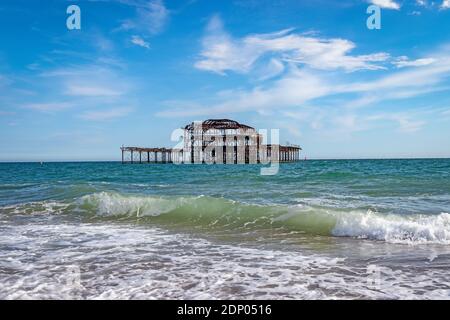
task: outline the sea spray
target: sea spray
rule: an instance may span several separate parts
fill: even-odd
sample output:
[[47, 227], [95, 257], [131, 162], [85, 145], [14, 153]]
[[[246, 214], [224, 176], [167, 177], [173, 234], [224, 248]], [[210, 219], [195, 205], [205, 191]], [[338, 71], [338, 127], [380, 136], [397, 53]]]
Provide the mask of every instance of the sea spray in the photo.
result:
[[446, 213], [442, 213], [438, 215], [424, 215], [420, 214], [412, 215], [378, 214], [368, 211], [367, 213], [355, 212], [350, 212], [346, 214], [340, 215], [332, 234], [336, 236], [345, 236], [379, 240], [394, 243], [399, 243], [416, 244], [425, 243], [450, 244], [450, 214]]

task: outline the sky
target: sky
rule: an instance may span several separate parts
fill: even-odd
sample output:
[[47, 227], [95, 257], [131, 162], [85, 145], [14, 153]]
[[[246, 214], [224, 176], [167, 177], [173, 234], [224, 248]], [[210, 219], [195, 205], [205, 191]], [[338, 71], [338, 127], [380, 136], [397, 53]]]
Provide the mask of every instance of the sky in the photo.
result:
[[[57, 161], [120, 160], [120, 146], [169, 147], [178, 144], [170, 139], [172, 131], [193, 121], [211, 118], [230, 118], [260, 129], [280, 129], [281, 144], [287, 142], [301, 145], [307, 158], [381, 158], [450, 157], [450, 0], [400, 0], [187, 0], [183, 1], [171, 0], [1, 0], [0, 8], [0, 161]], [[81, 10], [81, 30], [69, 30], [66, 25], [67, 7], [76, 4]], [[368, 29], [366, 22], [370, 15], [366, 10], [373, 3], [381, 8], [381, 29]]]

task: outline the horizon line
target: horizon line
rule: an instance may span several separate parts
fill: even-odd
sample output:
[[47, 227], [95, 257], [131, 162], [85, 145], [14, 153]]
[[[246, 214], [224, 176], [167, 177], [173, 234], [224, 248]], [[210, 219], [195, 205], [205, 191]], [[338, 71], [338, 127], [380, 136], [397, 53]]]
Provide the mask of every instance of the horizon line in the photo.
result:
[[[450, 156], [444, 156], [442, 157], [397, 157], [375, 158], [368, 157], [342, 158], [304, 158], [300, 160], [289, 162], [286, 163], [312, 161], [337, 161], [360, 160], [445, 160], [450, 159]], [[31, 163], [102, 163], [107, 162], [114, 163], [116, 162], [121, 163], [121, 159], [117, 160], [45, 160], [17, 160], [13, 161], [9, 160], [0, 160], [0, 164]]]

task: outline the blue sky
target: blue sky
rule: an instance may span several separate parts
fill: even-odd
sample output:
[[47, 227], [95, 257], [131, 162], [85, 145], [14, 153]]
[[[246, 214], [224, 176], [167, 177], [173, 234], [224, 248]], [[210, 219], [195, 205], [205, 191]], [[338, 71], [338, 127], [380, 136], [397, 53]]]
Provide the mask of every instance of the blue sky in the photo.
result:
[[[171, 146], [171, 131], [195, 120], [227, 117], [263, 129], [280, 128], [281, 141], [300, 144], [308, 158], [450, 157], [450, 1], [382, 0], [304, 0], [259, 0], [188, 0], [184, 1], [136, 0], [57, 1], [3, 0], [0, 6], [0, 161], [101, 160], [119, 160], [121, 145], [152, 146]], [[381, 7], [381, 30], [370, 30], [366, 27], [367, 9], [372, 1]], [[81, 30], [68, 30], [66, 8], [74, 3], [81, 8]]]

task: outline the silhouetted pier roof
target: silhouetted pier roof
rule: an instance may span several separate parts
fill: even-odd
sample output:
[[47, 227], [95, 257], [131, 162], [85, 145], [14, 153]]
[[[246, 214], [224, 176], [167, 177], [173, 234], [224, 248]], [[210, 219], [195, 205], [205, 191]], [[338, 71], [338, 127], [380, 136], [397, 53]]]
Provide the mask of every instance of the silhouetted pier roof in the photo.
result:
[[[240, 123], [236, 121], [228, 119], [209, 119], [202, 122], [201, 121], [201, 125], [204, 132], [205, 131], [211, 129], [237, 129], [254, 130], [254, 128]], [[195, 123], [193, 122], [185, 127], [186, 130], [193, 130]]]

